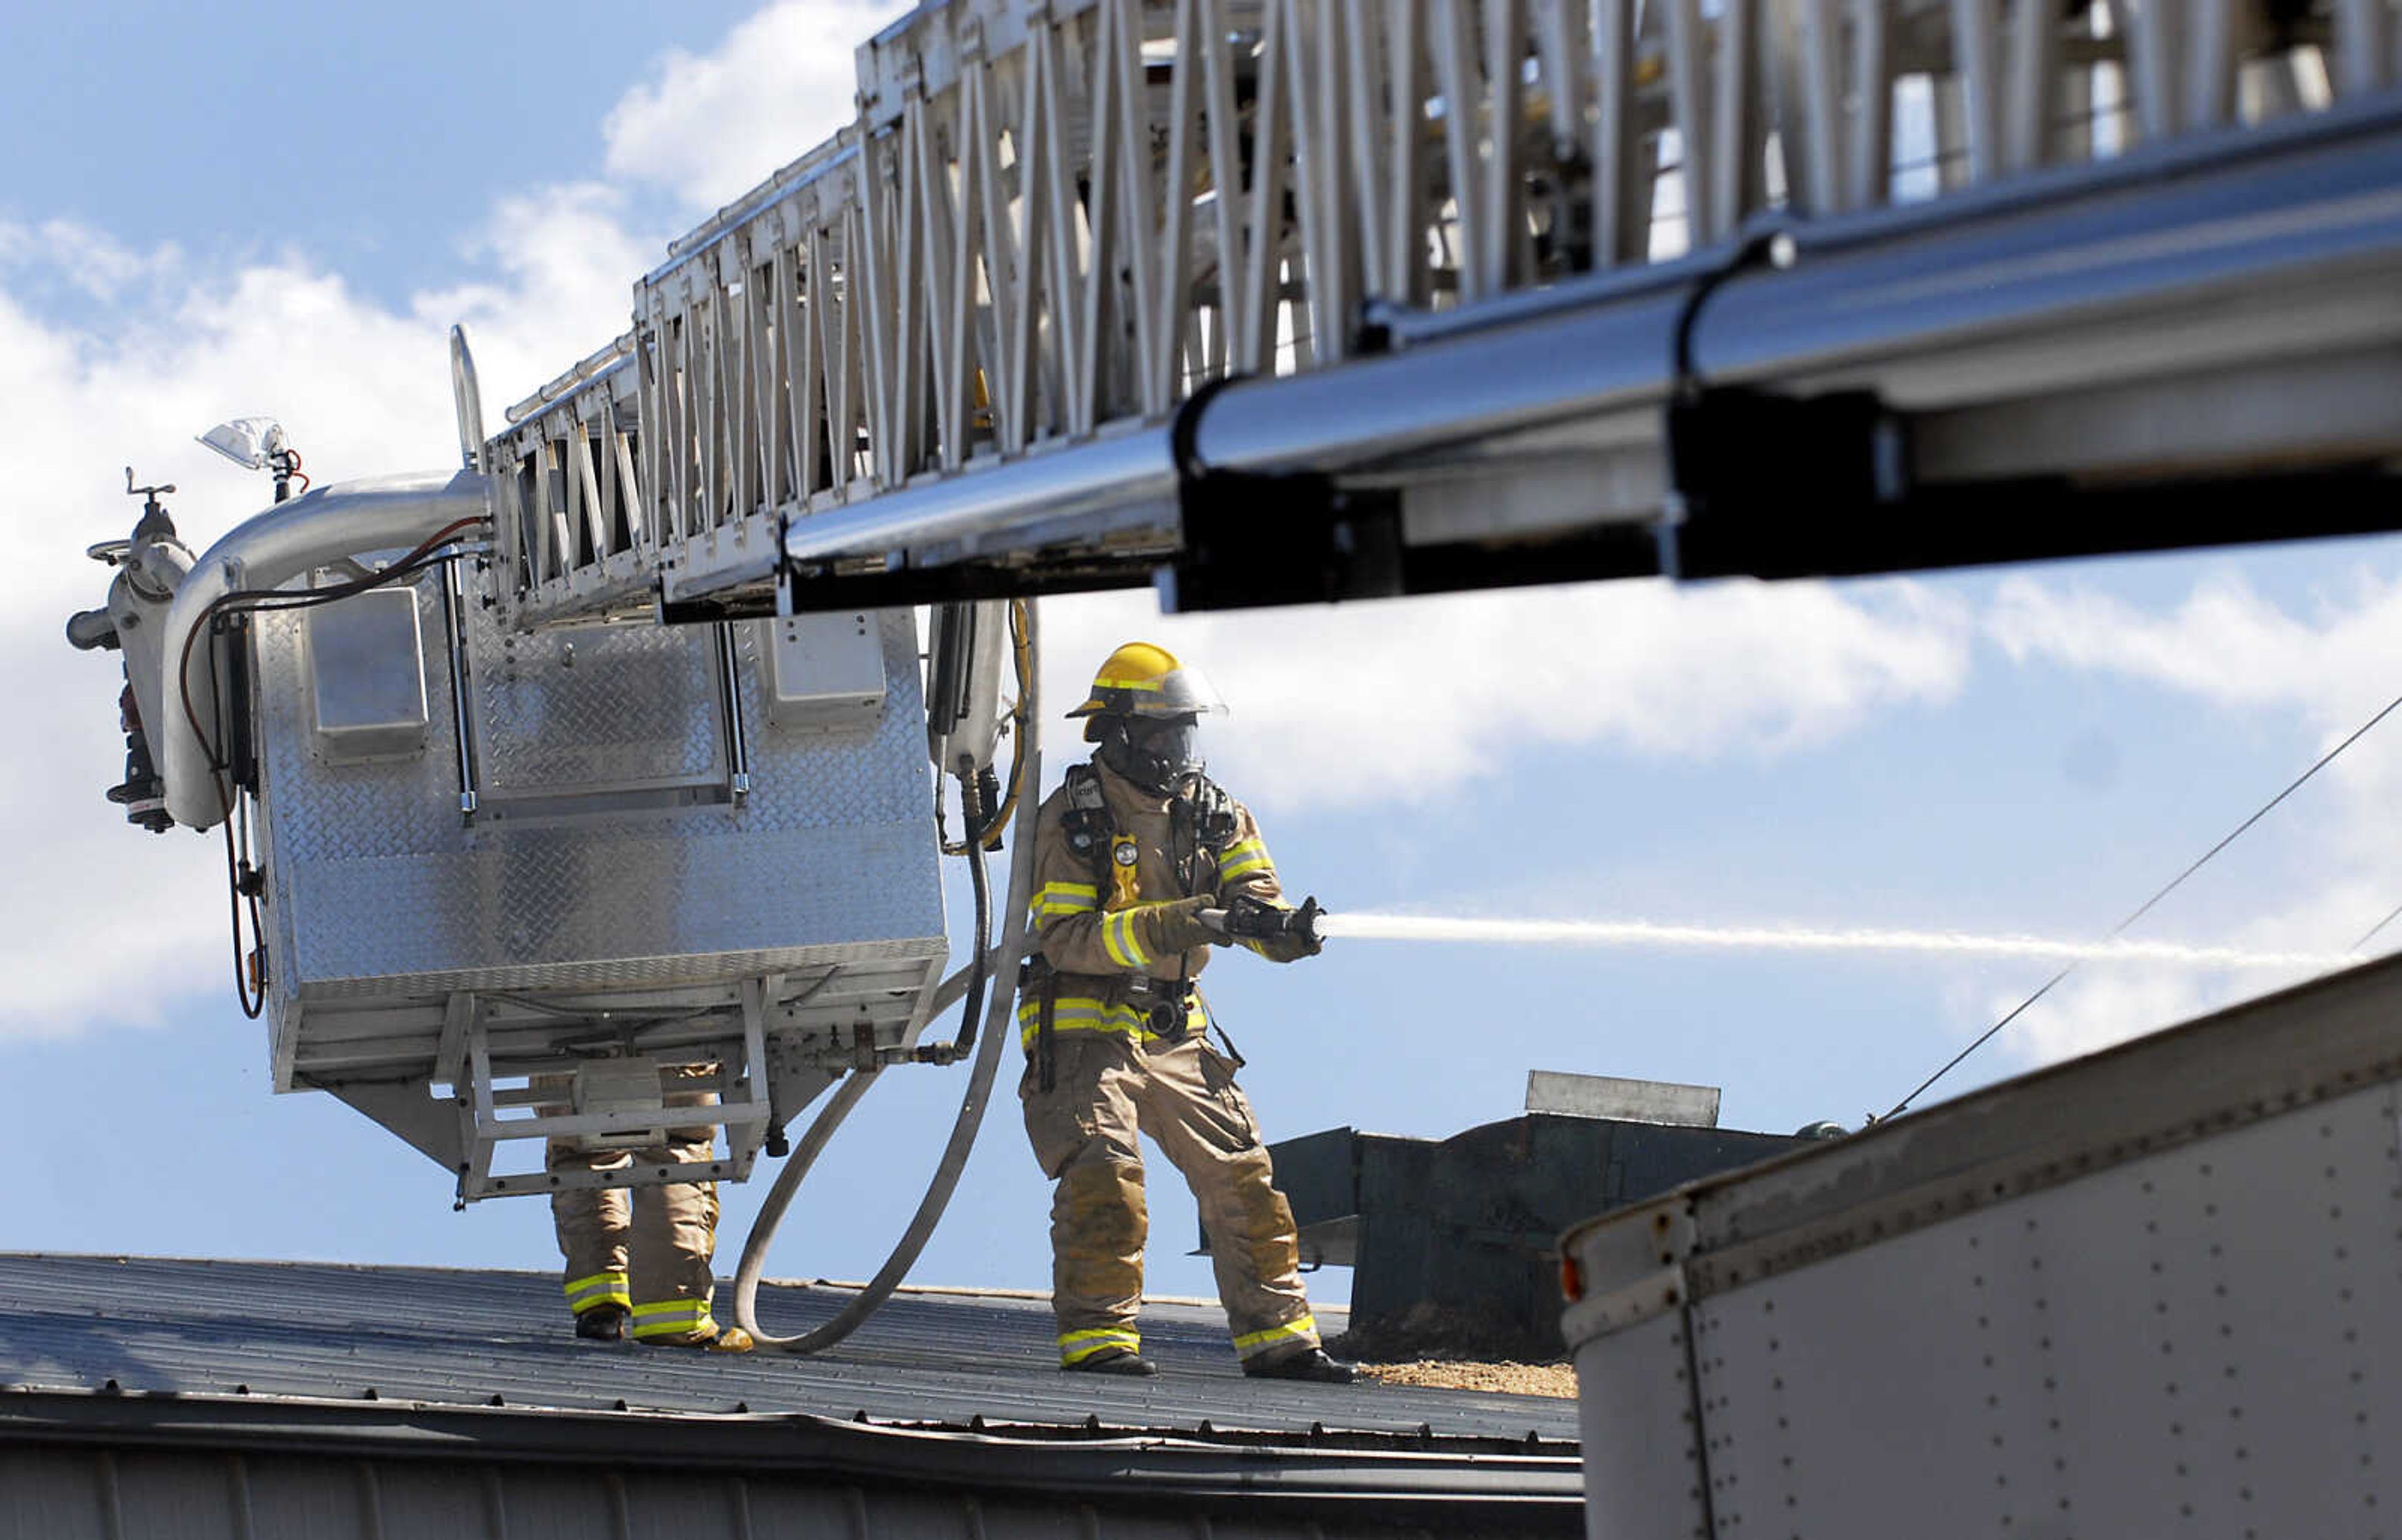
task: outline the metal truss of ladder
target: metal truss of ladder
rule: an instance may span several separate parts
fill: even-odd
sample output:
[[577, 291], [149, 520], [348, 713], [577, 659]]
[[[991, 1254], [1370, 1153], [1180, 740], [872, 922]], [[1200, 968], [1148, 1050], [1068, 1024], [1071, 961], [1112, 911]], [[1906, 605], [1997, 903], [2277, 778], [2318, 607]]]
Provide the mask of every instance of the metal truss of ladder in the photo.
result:
[[956, 0], [923, 7], [861, 48], [858, 120], [691, 234], [637, 287], [632, 331], [520, 406], [483, 451], [501, 502], [500, 548], [521, 626], [658, 599], [670, 614], [757, 611], [782, 572], [787, 604], [807, 607], [1138, 583], [1165, 569], [1174, 602], [1207, 606], [1644, 571], [1821, 572], [2388, 525], [2385, 465], [2402, 452], [2402, 19], [2387, 0]]

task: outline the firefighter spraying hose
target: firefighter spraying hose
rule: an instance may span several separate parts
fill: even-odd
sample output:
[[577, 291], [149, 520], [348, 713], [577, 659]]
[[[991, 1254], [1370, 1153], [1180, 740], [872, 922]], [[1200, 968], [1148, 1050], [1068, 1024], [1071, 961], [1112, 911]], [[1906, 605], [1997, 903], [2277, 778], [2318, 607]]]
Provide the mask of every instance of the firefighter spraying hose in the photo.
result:
[[1279, 965], [1317, 955], [1314, 901], [1293, 909], [1249, 809], [1207, 775], [1201, 721], [1228, 709], [1202, 674], [1159, 645], [1133, 640], [1103, 659], [1086, 698], [1070, 711], [1095, 749], [1043, 803], [1033, 840], [1029, 959], [1019, 979], [1018, 1033], [1028, 1059], [1018, 1090], [1031, 1154], [1052, 1185], [1053, 1311], [1062, 1372], [1147, 1378], [1157, 1366], [1143, 1354], [1139, 1316], [1148, 1222], [1142, 1136], [1183, 1175], [1212, 1242], [1213, 1270], [1234, 1351], [1246, 1376], [1348, 1383], [1357, 1368], [1324, 1353], [1299, 1269], [1298, 1231], [1237, 1072], [1245, 1062], [1197, 982], [1219, 946], [1236, 946]]

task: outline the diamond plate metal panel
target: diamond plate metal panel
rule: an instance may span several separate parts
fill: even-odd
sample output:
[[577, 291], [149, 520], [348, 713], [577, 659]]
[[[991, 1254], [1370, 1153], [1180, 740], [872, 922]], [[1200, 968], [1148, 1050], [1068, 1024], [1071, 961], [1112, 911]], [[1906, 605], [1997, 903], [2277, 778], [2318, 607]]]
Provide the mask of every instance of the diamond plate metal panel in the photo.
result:
[[[279, 1089], [310, 1056], [307, 1001], [435, 999], [460, 989], [584, 991], [720, 981], [849, 960], [923, 959], [929, 980], [947, 955], [913, 617], [904, 610], [877, 617], [887, 673], [887, 708], [866, 731], [778, 729], [767, 722], [751, 628], [739, 626], [735, 693], [750, 753], [751, 794], [739, 800], [665, 810], [578, 811], [573, 794], [599, 787], [693, 778], [722, 784], [726, 771], [712, 633], [707, 628], [582, 627], [529, 638], [502, 636], [470, 595], [468, 643], [485, 728], [518, 742], [484, 745], [483, 775], [501, 767], [515, 790], [570, 794], [544, 804], [542, 816], [461, 818], [449, 650], [437, 584], [418, 584], [418, 610], [435, 708], [423, 754], [386, 763], [335, 765], [311, 751], [298, 625], [289, 614], [262, 617], [256, 639], [266, 860]], [[913, 1016], [914, 999], [878, 1016]]]
[[[904, 865], [932, 836], [924, 826], [884, 827], [697, 837], [570, 838], [549, 831], [500, 849], [311, 864], [295, 874], [292, 889], [304, 986], [394, 975], [518, 970], [535, 966], [756, 952], [761, 955], [942, 935], [943, 916], [932, 885], [883, 883], [875, 875]], [[380, 913], [408, 920], [380, 929], [361, 922]], [[699, 969], [689, 977], [724, 976]]]
[[[621, 958], [450, 970], [309, 983], [301, 993], [305, 1003], [357, 999], [388, 1004], [395, 995], [443, 995], [455, 990], [507, 990], [517, 994], [557, 992], [580, 997], [600, 991], [693, 985], [823, 968], [828, 963], [923, 959], [932, 967], [948, 955], [941, 937], [898, 942], [851, 942], [830, 947], [798, 947]], [[847, 1018], [904, 1023], [914, 1015], [915, 990], [933, 981], [929, 970], [915, 977], [900, 1003], [865, 1002], [845, 1012]], [[790, 979], [787, 985], [796, 994], [807, 983]], [[731, 1024], [737, 1019], [730, 1009], [718, 1014]]]
[[485, 790], [493, 797], [622, 787], [707, 783], [724, 779], [726, 768], [711, 628], [705, 626], [665, 627], [646, 623], [581, 626], [524, 635], [502, 630], [491, 613], [476, 605], [469, 629], [478, 752]]
[[918, 663], [918, 644], [914, 616], [907, 611], [884, 611], [878, 617], [887, 677], [886, 705], [871, 734], [768, 724], [761, 681], [763, 666], [753, 627], [737, 626], [738, 687], [752, 756], [752, 784], [748, 802], [751, 818], [773, 829], [917, 821], [930, 827], [933, 792], [925, 740], [925, 711]]
[[[676, 837], [678, 833], [541, 830], [491, 849], [312, 863], [293, 876], [298, 962], [309, 983], [383, 976], [739, 952], [764, 952], [939, 935], [944, 928], [938, 896], [930, 885], [881, 882], [877, 875], [923, 859], [932, 831], [922, 824]], [[372, 928], [362, 921], [379, 914], [413, 917], [409, 924]]]
[[300, 863], [339, 856], [398, 855], [431, 849], [457, 833], [456, 734], [449, 704], [449, 666], [437, 586], [426, 580], [415, 584], [431, 710], [425, 748], [421, 756], [387, 763], [334, 765], [315, 752], [307, 703], [308, 682], [299, 612], [264, 613], [255, 618], [259, 741], [268, 834], [280, 862]]

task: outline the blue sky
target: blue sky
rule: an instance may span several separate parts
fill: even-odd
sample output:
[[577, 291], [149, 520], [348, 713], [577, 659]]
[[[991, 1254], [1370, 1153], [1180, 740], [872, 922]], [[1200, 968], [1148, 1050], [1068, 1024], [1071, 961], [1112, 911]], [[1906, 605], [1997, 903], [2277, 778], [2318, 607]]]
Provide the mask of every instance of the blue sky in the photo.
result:
[[[103, 591], [80, 549], [128, 526], [121, 466], [182, 484], [175, 510], [196, 549], [255, 508], [261, 486], [189, 443], [227, 416], [276, 413], [325, 476], [439, 466], [453, 453], [441, 336], [468, 320], [495, 410], [624, 328], [631, 283], [679, 230], [815, 142], [848, 106], [850, 49], [891, 7], [600, 4], [567, 11], [433, 7], [359, 13], [97, 5], [0, 18], [19, 89], [0, 100], [0, 140], [18, 147], [0, 200], [0, 462], [16, 490], [0, 665], [21, 720], [4, 765], [20, 849], [5, 929], [17, 1000], [0, 1010], [0, 1092], [35, 1175], [8, 1203], [4, 1247], [549, 1267], [547, 1213], [507, 1200], [453, 1215], [443, 1174], [330, 1098], [268, 1094], [265, 1034], [230, 1002], [214, 844], [127, 830], [99, 794], [117, 777], [114, 667], [66, 652], [59, 624]], [[1629, 584], [1322, 611], [1157, 620], [1141, 593], [1048, 606], [1054, 703], [1119, 639], [1150, 633], [1206, 665], [1236, 705], [1210, 747], [1221, 778], [1254, 804], [1290, 885], [1337, 909], [2097, 934], [2402, 686], [2402, 548], [2380, 540], [1833, 585]], [[1232, 956], [1210, 977], [1272, 1137], [1346, 1124], [1432, 1136], [1512, 1114], [1537, 1066], [1721, 1085], [1727, 1123], [1773, 1131], [1882, 1109], [2046, 975], [2042, 963], [1401, 945], [1359, 942], [1287, 970]], [[2402, 787], [2402, 722], [2368, 739], [2145, 924], [2147, 937], [2329, 951], [2402, 901], [2402, 848], [2385, 814]], [[887, 1076], [788, 1220], [772, 1272], [856, 1278], [873, 1269], [915, 1198], [959, 1093], [959, 1071]], [[2085, 972], [1945, 1083], [1956, 1092], [2274, 985], [2276, 976], [2112, 966]], [[1047, 1195], [1003, 1094], [920, 1280], [1041, 1286]], [[1153, 1168], [1154, 1288], [1204, 1294], [1189, 1203], [1163, 1162]], [[729, 1191], [722, 1258], [729, 1272], [758, 1189]]]

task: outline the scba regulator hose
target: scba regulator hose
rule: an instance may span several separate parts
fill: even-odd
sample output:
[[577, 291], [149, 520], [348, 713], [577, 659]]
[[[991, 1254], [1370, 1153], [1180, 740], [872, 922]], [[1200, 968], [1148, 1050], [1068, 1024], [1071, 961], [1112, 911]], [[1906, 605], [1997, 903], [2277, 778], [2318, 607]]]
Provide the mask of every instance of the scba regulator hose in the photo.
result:
[[[846, 1339], [881, 1305], [914, 1265], [947, 1206], [980, 1128], [1003, 1046], [1013, 1035], [1006, 1030], [1017, 965], [1026, 942], [1025, 920], [1031, 891], [1034, 833], [1040, 797], [1024, 793], [1041, 786], [1037, 658], [1039, 643], [1037, 606], [1026, 604], [1019, 727], [1024, 761], [1012, 826], [1010, 873], [1001, 943], [989, 955], [976, 956], [937, 993], [930, 1016], [970, 989], [980, 974], [991, 983], [968, 1087], [944, 1152], [914, 1217], [878, 1272], [833, 1318], [811, 1331], [794, 1337], [774, 1336], [760, 1328], [755, 1301], [767, 1250], [794, 1195], [826, 1146], [881, 1071], [857, 1071], [842, 1082], [795, 1147], [761, 1206], [745, 1244], [735, 1284], [735, 1319], [762, 1349], [796, 1354], [821, 1353]], [[977, 846], [984, 832], [971, 829], [969, 845]]]

